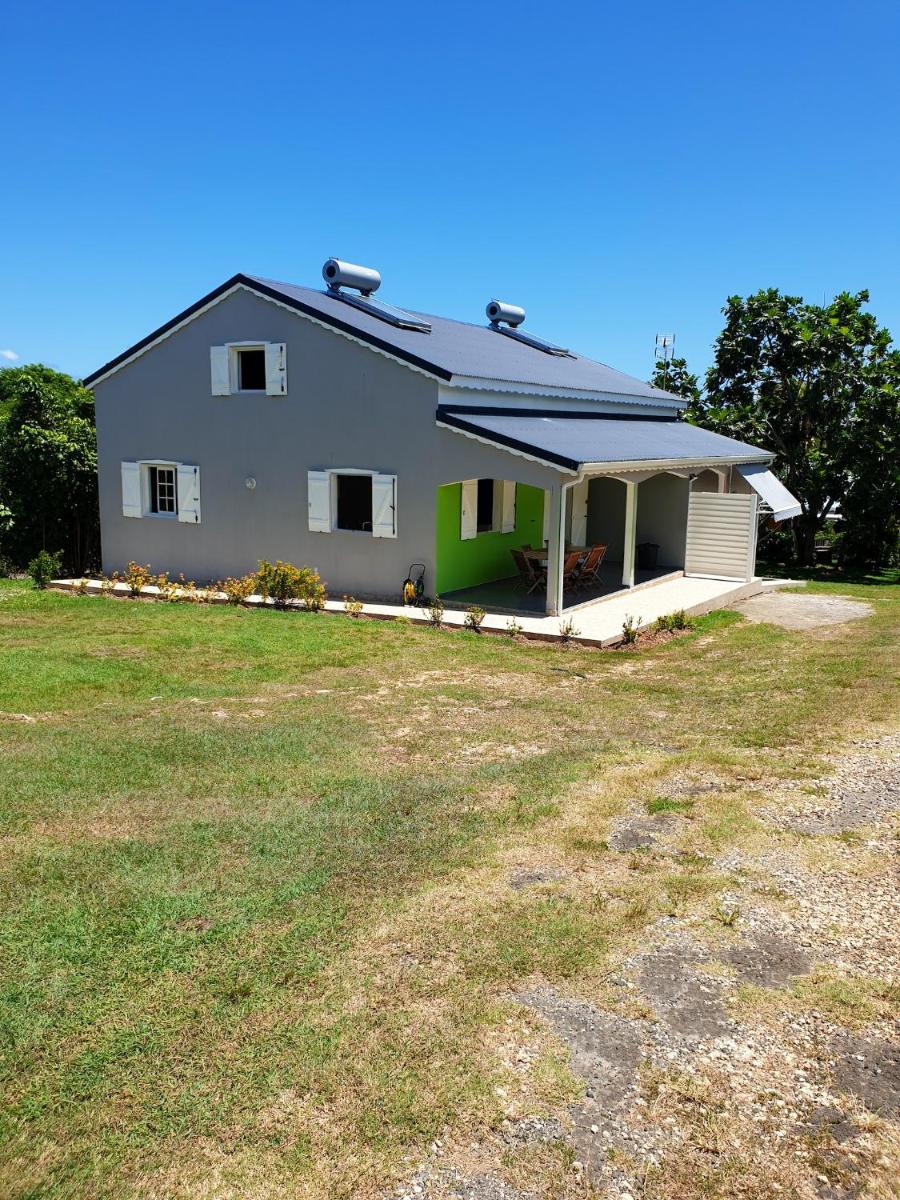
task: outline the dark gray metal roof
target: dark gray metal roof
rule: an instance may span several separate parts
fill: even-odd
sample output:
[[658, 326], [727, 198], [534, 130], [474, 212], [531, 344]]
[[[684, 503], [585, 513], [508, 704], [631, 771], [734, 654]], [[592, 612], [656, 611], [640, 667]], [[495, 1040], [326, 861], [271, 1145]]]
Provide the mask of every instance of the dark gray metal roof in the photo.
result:
[[424, 313], [414, 313], [431, 323], [431, 333], [396, 328], [324, 292], [287, 283], [249, 276], [246, 281], [268, 294], [273, 293], [330, 323], [346, 328], [367, 340], [374, 339], [403, 356], [413, 356], [417, 363], [447, 379], [470, 378], [626, 396], [645, 401], [684, 401], [679, 398], [598, 362], [573, 353], [573, 357], [553, 356], [501, 334], [486, 325], [472, 324]]
[[533, 412], [528, 410], [492, 410], [440, 407], [437, 414], [439, 421], [456, 429], [575, 471], [592, 464], [672, 461], [690, 464], [721, 460], [736, 462], [768, 461], [772, 455], [765, 450], [677, 420]]

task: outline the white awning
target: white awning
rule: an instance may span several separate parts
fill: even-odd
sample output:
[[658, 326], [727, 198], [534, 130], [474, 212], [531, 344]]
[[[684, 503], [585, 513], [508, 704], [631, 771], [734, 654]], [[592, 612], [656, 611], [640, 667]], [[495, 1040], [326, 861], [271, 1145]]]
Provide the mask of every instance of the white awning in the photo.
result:
[[800, 515], [802, 509], [798, 501], [765, 465], [757, 464], [740, 464], [736, 469], [771, 509], [774, 519], [779, 522]]

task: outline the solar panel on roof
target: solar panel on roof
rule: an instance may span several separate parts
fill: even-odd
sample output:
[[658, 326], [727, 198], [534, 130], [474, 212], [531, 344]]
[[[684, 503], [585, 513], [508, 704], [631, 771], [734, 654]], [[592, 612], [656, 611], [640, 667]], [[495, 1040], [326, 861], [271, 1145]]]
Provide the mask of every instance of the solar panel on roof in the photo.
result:
[[341, 291], [328, 289], [328, 295], [345, 302], [386, 322], [396, 327], [430, 333], [432, 327], [429, 323], [403, 310], [376, 299], [371, 296], [365, 297]]
[[575, 357], [569, 350], [555, 345], [539, 337], [523, 331], [518, 327], [502, 327], [496, 324], [491, 327], [503, 334], [548, 354], [561, 357]]

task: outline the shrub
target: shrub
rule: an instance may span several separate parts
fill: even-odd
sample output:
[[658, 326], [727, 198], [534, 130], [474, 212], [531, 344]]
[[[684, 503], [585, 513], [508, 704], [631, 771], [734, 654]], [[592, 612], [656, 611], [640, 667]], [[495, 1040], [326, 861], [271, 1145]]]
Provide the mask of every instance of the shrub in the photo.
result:
[[305, 566], [297, 567], [292, 564], [279, 561], [272, 563], [261, 559], [256, 579], [257, 589], [263, 598], [272, 600], [276, 607], [285, 608], [293, 601], [300, 601], [309, 611], [319, 611], [324, 608], [327, 596], [325, 587], [318, 573], [314, 569]]
[[74, 582], [73, 587], [73, 593], [79, 595], [88, 595], [88, 586], [89, 580], [85, 577], [81, 577]]
[[514, 638], [523, 632], [523, 627], [514, 618], [510, 618], [505, 625], [506, 633], [512, 638]]
[[642, 624], [641, 620], [626, 614], [622, 627], [623, 637], [623, 644], [628, 645], [633, 645], [637, 640]]
[[222, 592], [226, 595], [228, 603], [234, 605], [240, 605], [246, 602], [249, 597], [255, 593], [257, 585], [257, 576], [253, 574], [248, 574], [241, 577], [229, 577], [213, 585], [212, 590]]
[[344, 607], [344, 611], [350, 616], [357, 619], [362, 616], [364, 607], [363, 602], [351, 596], [346, 595], [343, 597]]
[[576, 627], [574, 621], [571, 617], [564, 622], [560, 624], [559, 630], [560, 640], [563, 645], [569, 645], [572, 640], [580, 635], [580, 629]]
[[680, 609], [668, 614], [662, 615], [655, 620], [653, 628], [655, 632], [672, 632], [684, 630], [690, 628], [692, 623], [688, 618], [684, 610]]
[[135, 597], [140, 596], [143, 587], [148, 586], [153, 578], [149, 564], [142, 566], [133, 561], [129, 561], [126, 568], [124, 578], [129, 587], [131, 596]]
[[464, 622], [465, 627], [474, 632], [479, 632], [486, 615], [485, 611], [481, 606], [474, 605], [468, 607], [465, 615]]
[[423, 611], [428, 616], [430, 624], [436, 628], [440, 628], [443, 622], [445, 607], [443, 600], [437, 595], [427, 601]]
[[150, 582], [156, 586], [158, 590], [158, 597], [160, 600], [173, 601], [178, 598], [179, 585], [175, 581], [171, 581], [167, 572], [164, 572], [151, 578]]
[[[8, 579], [13, 577], [16, 572], [16, 567], [12, 560], [4, 554], [0, 552], [0, 579]], [[0, 516], [2, 516], [2, 505], [0, 505]]]
[[62, 562], [62, 551], [51, 553], [43, 548], [28, 564], [27, 571], [37, 589], [45, 589], [50, 581], [59, 576]]
[[100, 590], [102, 595], [106, 596], [114, 593], [115, 586], [119, 581], [119, 577], [117, 572], [113, 572], [112, 576], [108, 577], [103, 574], [100, 578]]

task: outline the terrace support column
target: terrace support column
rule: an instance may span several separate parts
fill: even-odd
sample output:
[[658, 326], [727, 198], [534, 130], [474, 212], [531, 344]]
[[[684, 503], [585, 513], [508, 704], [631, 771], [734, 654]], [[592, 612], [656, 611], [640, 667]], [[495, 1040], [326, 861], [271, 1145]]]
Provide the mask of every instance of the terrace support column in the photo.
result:
[[546, 500], [550, 507], [549, 515], [546, 602], [546, 615], [557, 616], [561, 614], [563, 607], [563, 597], [562, 574], [565, 537], [566, 490], [568, 485], [562, 484], [548, 489], [545, 494]]
[[623, 568], [622, 583], [624, 587], [633, 588], [635, 581], [636, 531], [637, 503], [637, 494], [638, 482], [625, 481], [626, 497], [624, 531]]

